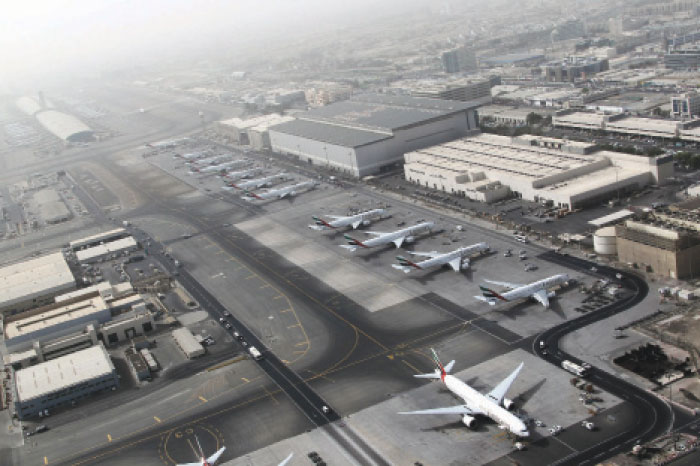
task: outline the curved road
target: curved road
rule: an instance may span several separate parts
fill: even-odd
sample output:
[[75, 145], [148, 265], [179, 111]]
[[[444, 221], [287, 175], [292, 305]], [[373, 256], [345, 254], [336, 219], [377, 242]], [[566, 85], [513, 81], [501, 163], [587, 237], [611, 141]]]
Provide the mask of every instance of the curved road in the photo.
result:
[[[553, 463], [559, 465], [595, 464], [602, 460], [624, 452], [629, 452], [635, 444], [649, 441], [667, 432], [672, 428], [675, 418], [675, 414], [671, 406], [651, 392], [623, 380], [593, 366], [586, 379], [606, 391], [630, 403], [636, 409], [637, 421], [627, 432], [608, 439], [586, 450], [574, 453]], [[533, 351], [548, 362], [561, 367], [561, 362], [567, 359], [578, 363], [582, 361], [558, 348], [560, 340], [569, 333], [628, 309], [640, 303], [647, 296], [649, 289], [647, 283], [641, 278], [633, 274], [569, 256], [549, 252], [541, 255], [540, 258], [574, 268], [590, 271], [592, 266], [597, 268], [596, 274], [621, 284], [626, 288], [633, 291], [632, 295], [598, 310], [549, 329], [539, 335], [533, 342]], [[543, 352], [540, 341], [547, 347], [548, 354]]]

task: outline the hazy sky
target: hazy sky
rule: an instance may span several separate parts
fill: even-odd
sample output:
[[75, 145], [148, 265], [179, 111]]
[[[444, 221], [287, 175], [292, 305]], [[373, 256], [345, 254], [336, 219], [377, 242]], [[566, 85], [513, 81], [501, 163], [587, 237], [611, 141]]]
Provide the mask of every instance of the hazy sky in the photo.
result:
[[238, 39], [246, 40], [273, 31], [287, 31], [291, 34], [333, 21], [346, 22], [350, 20], [371, 17], [406, 4], [428, 4], [426, 0], [217, 0], [4, 0], [0, 15], [0, 48], [3, 58], [0, 72], [10, 81], [37, 74], [65, 73], [79, 64], [86, 70], [109, 63], [138, 63], [158, 52], [164, 51], [191, 50], [194, 45], [219, 40], [220, 47], [229, 47]]

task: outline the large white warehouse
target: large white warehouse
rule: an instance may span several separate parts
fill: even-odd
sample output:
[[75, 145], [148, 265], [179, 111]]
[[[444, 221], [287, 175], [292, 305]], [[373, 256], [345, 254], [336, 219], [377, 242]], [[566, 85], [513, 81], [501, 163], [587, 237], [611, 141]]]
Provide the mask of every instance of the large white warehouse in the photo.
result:
[[404, 153], [458, 138], [477, 128], [475, 109], [478, 103], [398, 96], [374, 95], [358, 95], [347, 101], [339, 102], [315, 109], [297, 116], [296, 120], [269, 127], [270, 143], [274, 152], [295, 155], [302, 161], [343, 171], [360, 177], [380, 172], [401, 161]]
[[644, 157], [609, 151], [598, 151], [595, 145], [565, 140], [527, 135], [514, 138], [489, 134], [480, 134], [405, 154], [405, 176], [407, 180], [427, 187], [461, 195], [479, 201], [492, 202], [514, 195], [528, 200], [572, 209], [601, 202], [622, 191], [635, 189], [651, 183], [662, 183], [673, 174], [673, 162], [671, 157]]

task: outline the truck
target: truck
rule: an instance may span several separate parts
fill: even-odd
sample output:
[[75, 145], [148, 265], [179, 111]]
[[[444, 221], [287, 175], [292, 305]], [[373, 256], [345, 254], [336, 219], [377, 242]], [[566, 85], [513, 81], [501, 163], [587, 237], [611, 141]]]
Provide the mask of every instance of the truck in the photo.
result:
[[250, 346], [248, 349], [249, 353], [253, 358], [255, 360], [260, 360], [264, 357], [263, 356], [259, 350], [254, 346]]
[[561, 362], [561, 367], [565, 370], [577, 376], [581, 377], [585, 377], [588, 373], [588, 369], [581, 365], [575, 363], [569, 360], [565, 360]]

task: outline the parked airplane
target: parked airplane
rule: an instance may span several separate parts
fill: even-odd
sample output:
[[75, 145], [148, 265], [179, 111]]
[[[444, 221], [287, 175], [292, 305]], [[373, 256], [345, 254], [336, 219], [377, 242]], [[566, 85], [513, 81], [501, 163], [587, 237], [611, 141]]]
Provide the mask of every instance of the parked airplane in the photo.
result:
[[475, 296], [475, 298], [488, 303], [493, 306], [497, 304], [499, 300], [505, 302], [526, 298], [533, 298], [543, 305], [546, 310], [549, 306], [549, 298], [555, 297], [555, 292], [548, 290], [557, 286], [562, 285], [568, 282], [569, 278], [567, 274], [559, 274], [528, 284], [515, 284], [511, 283], [486, 280], [486, 282], [505, 287], [511, 290], [501, 294], [493, 290], [484, 286], [480, 286], [483, 296]]
[[441, 408], [430, 409], [407, 412], [402, 412], [398, 414], [430, 414], [434, 415], [447, 414], [456, 414], [462, 416], [462, 422], [471, 429], [476, 423], [476, 416], [486, 416], [497, 422], [500, 428], [506, 430], [519, 437], [528, 437], [529, 433], [525, 423], [508, 410], [515, 404], [505, 396], [524, 364], [522, 363], [506, 378], [498, 384], [495, 388], [485, 395], [479, 392], [454, 376], [449, 375], [456, 361], [453, 360], [445, 366], [441, 364], [435, 351], [431, 349], [435, 361], [438, 367], [433, 373], [416, 375], [413, 377], [431, 379], [440, 379], [445, 386], [455, 395], [464, 401], [463, 405]]
[[231, 172], [228, 172], [220, 176], [228, 181], [236, 181], [236, 180], [249, 178], [252, 176], [258, 175], [262, 170], [259, 168], [252, 168], [250, 169]]
[[213, 454], [207, 458], [204, 454], [200, 443], [199, 442], [198, 437], [195, 436], [200, 455], [200, 460], [195, 463], [190, 463], [180, 464], [177, 466], [213, 466], [226, 449], [225, 445]]
[[359, 247], [368, 248], [394, 243], [397, 249], [405, 242], [412, 243], [415, 239], [413, 235], [426, 229], [430, 230], [434, 226], [434, 222], [424, 222], [413, 226], [407, 227], [396, 231], [387, 233], [381, 232], [366, 231], [365, 234], [376, 236], [366, 241], [360, 241], [345, 234], [344, 237], [348, 244], [340, 246], [353, 252]]
[[302, 190], [308, 190], [313, 189], [316, 185], [316, 183], [312, 181], [306, 181], [308, 182], [303, 182], [292, 185], [266, 191], [259, 194], [246, 190], [245, 189], [243, 199], [250, 200], [256, 199], [259, 200], [280, 199], [297, 195]]
[[483, 253], [489, 250], [488, 244], [482, 242], [470, 246], [462, 247], [450, 252], [444, 253], [439, 253], [435, 251], [427, 253], [417, 252], [409, 252], [409, 254], [416, 256], [428, 257], [430, 258], [417, 263], [400, 256], [395, 257], [400, 264], [392, 264], [392, 268], [408, 273], [415, 269], [420, 270], [440, 266], [447, 264], [456, 272], [468, 269], [470, 265], [470, 257], [477, 253]]
[[309, 228], [316, 230], [320, 230], [333, 229], [350, 226], [354, 229], [356, 229], [361, 225], [368, 226], [371, 222], [372, 218], [380, 217], [384, 214], [384, 209], [374, 209], [350, 216], [340, 216], [328, 215], [326, 216], [333, 220], [327, 221], [317, 216], [313, 216], [315, 223], [314, 225], [309, 225]]
[[191, 173], [214, 173], [223, 171], [230, 168], [235, 168], [244, 166], [250, 163], [248, 160], [234, 160], [216, 165], [212, 165], [200, 168], [198, 167], [191, 167]]
[[146, 143], [145, 146], [151, 148], [157, 149], [168, 148], [174, 147], [189, 141], [190, 139], [188, 136], [183, 138], [174, 139], [170, 140], [166, 140], [150, 143]]
[[181, 154], [176, 154], [172, 157], [175, 158], [179, 158], [184, 159], [188, 162], [185, 163], [190, 163], [195, 160], [204, 158], [208, 155], [208, 151], [195, 151], [197, 152], [193, 152], [180, 155]]
[[281, 173], [279, 174], [273, 175], [265, 177], [237, 183], [229, 183], [229, 186], [240, 189], [255, 189], [267, 186], [286, 180], [290, 177], [285, 173]]
[[218, 155], [216, 156], [210, 157], [202, 159], [195, 159], [187, 160], [185, 163], [194, 167], [199, 167], [206, 166], [210, 164], [215, 163], [228, 157], [227, 155]]

